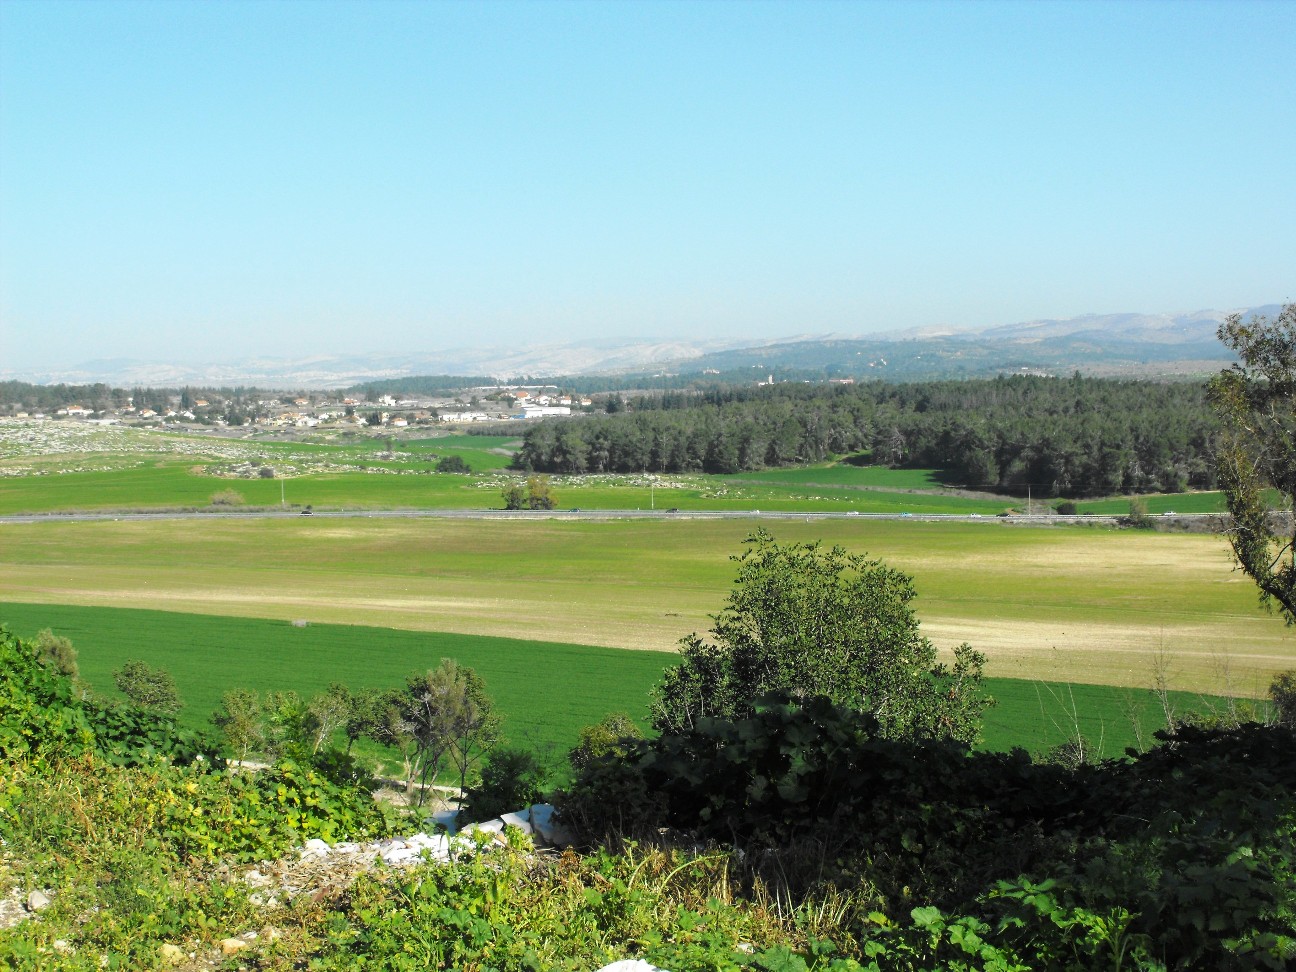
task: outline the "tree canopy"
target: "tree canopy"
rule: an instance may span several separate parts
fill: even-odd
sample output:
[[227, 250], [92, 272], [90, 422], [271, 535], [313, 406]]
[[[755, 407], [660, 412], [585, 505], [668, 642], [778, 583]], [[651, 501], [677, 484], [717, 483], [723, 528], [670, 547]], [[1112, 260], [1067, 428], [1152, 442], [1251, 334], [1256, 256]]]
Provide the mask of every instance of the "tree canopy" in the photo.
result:
[[1213, 487], [1208, 445], [1215, 422], [1200, 385], [1075, 377], [1016, 376], [992, 380], [834, 385], [793, 383], [638, 396], [615, 404], [611, 414], [541, 421], [527, 429], [515, 464], [521, 469], [564, 474], [619, 472], [702, 472], [724, 474], [817, 462], [854, 453], [875, 464], [943, 469], [951, 484], [1010, 493], [1079, 496]]
[[1238, 564], [1258, 585], [1262, 604], [1276, 605], [1287, 624], [1296, 623], [1296, 519], [1291, 514], [1296, 493], [1296, 304], [1286, 304], [1274, 320], [1261, 315], [1246, 322], [1237, 314], [1230, 316], [1219, 329], [1219, 339], [1239, 356], [1239, 362], [1212, 378], [1207, 396], [1222, 424], [1214, 455], [1220, 486], [1225, 495], [1233, 521], [1228, 535]]
[[704, 717], [736, 718], [751, 714], [756, 699], [776, 690], [801, 699], [822, 696], [874, 716], [884, 738], [949, 738], [970, 743], [977, 735], [980, 715], [991, 702], [981, 691], [983, 656], [965, 644], [956, 649], [952, 667], [938, 663], [936, 646], [921, 634], [911, 603], [916, 594], [911, 577], [876, 560], [817, 543], [780, 544], [763, 529], [748, 538], [746, 551], [734, 557], [739, 571], [724, 608], [714, 616], [709, 641], [694, 634], [682, 640], [683, 661], [666, 672], [652, 695], [653, 724], [661, 731], [683, 731]]

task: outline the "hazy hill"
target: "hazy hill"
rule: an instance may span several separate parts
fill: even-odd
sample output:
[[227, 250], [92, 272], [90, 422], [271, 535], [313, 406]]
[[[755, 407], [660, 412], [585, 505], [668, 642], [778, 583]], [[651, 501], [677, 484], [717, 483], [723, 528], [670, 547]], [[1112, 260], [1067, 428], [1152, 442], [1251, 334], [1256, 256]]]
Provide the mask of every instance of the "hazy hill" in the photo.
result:
[[[502, 380], [528, 376], [721, 372], [776, 370], [836, 376], [905, 379], [984, 376], [1021, 371], [1056, 373], [1187, 375], [1219, 369], [1229, 358], [1214, 336], [1217, 326], [1231, 311], [1205, 310], [1187, 314], [1114, 314], [1022, 322], [979, 329], [926, 328], [864, 336], [803, 337], [769, 341], [645, 340], [581, 341], [543, 345], [421, 350], [398, 354], [329, 354], [290, 358], [250, 357], [216, 364], [110, 359], [90, 361], [61, 370], [0, 371], [0, 379], [77, 384], [104, 382], [119, 386], [250, 385], [266, 388], [336, 388], [377, 380], [429, 374], [496, 375]], [[1245, 314], [1276, 315], [1278, 304], [1242, 309]]]

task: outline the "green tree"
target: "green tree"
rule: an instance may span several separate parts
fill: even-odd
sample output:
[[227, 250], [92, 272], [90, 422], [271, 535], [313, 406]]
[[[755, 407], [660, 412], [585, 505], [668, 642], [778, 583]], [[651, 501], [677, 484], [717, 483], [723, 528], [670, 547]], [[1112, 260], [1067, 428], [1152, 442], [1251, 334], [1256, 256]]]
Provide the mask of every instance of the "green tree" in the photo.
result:
[[305, 723], [305, 727], [309, 735], [312, 755], [317, 754], [325, 745], [329, 743], [338, 729], [344, 727], [351, 715], [355, 702], [347, 686], [338, 682], [333, 682], [326, 691], [315, 696], [307, 703]]
[[1279, 724], [1296, 729], [1296, 671], [1286, 671], [1275, 675], [1270, 685], [1269, 692], [1270, 698], [1275, 708], [1275, 719]]
[[174, 679], [168, 672], [160, 668], [153, 668], [140, 660], [130, 660], [112, 673], [116, 686], [133, 704], [151, 711], [167, 714], [173, 714], [183, 707]]
[[467, 462], [460, 456], [456, 455], [449, 455], [440, 459], [435, 466], [435, 470], [440, 473], [449, 473], [466, 474], [471, 472], [471, 468]]
[[482, 681], [472, 669], [459, 665], [452, 659], [443, 659], [437, 668], [410, 676], [399, 702], [400, 723], [396, 731], [413, 745], [401, 749], [405, 755], [407, 793], [414, 794], [416, 781], [422, 784], [418, 791], [418, 805], [422, 805], [428, 784], [436, 779], [449, 761], [458, 768], [462, 766], [464, 775], [485, 744], [493, 739], [490, 732], [495, 724]]
[[516, 483], [510, 483], [503, 488], [501, 493], [507, 510], [550, 510], [556, 508], [557, 502], [552, 493], [548, 476], [533, 475], [528, 477], [524, 485]]
[[40, 664], [70, 678], [75, 682], [79, 676], [77, 653], [70, 639], [54, 634], [51, 629], [45, 628], [38, 633], [34, 641]]
[[290, 759], [306, 763], [310, 761], [312, 744], [307, 705], [295, 690], [267, 692], [263, 702], [263, 721], [264, 745], [267, 753], [276, 759]]
[[1210, 379], [1207, 396], [1222, 425], [1214, 452], [1214, 462], [1232, 519], [1228, 535], [1238, 565], [1258, 585], [1262, 605], [1275, 606], [1288, 625], [1296, 623], [1296, 518], [1290, 514], [1296, 494], [1296, 303], [1285, 305], [1275, 320], [1260, 316], [1246, 322], [1237, 314], [1229, 316], [1219, 329], [1218, 338], [1239, 357], [1239, 362]]
[[500, 717], [494, 710], [493, 700], [486, 694], [484, 682], [474, 669], [466, 666], [456, 666], [464, 687], [463, 702], [451, 721], [452, 744], [448, 755], [451, 764], [458, 776], [460, 791], [465, 792], [471, 774], [475, 767], [502, 738]]
[[229, 748], [240, 765], [254, 752], [258, 751], [265, 743], [264, 712], [261, 699], [258, 693], [252, 690], [239, 688], [223, 693], [221, 708], [214, 712], [211, 721], [222, 732]]
[[502, 488], [502, 497], [504, 501], [506, 510], [519, 510], [524, 508], [526, 497], [523, 487], [519, 484], [515, 483], [511, 483]]
[[705, 716], [740, 718], [752, 714], [754, 699], [779, 690], [798, 700], [821, 696], [876, 717], [882, 735], [889, 738], [949, 738], [970, 743], [977, 737], [981, 713], [992, 701], [981, 691], [984, 656], [964, 644], [955, 649], [952, 667], [937, 662], [936, 647], [921, 634], [911, 603], [916, 594], [910, 577], [877, 561], [816, 543], [780, 545], [763, 529], [747, 539], [747, 550], [732, 558], [738, 565], [738, 575], [723, 610], [713, 618], [710, 641], [693, 634], [682, 640], [683, 661], [667, 671], [652, 693], [653, 725], [661, 731], [683, 731]]
[[526, 504], [529, 509], [536, 510], [553, 510], [556, 505], [556, 499], [552, 494], [549, 480], [547, 476], [536, 475], [527, 477], [527, 497]]

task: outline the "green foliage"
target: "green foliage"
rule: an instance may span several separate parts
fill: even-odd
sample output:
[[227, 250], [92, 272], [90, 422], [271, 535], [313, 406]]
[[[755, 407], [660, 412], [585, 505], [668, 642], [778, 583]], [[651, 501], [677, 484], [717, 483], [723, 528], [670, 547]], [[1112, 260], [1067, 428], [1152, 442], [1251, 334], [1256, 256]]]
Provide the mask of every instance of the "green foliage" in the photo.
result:
[[183, 705], [173, 678], [166, 670], [152, 667], [139, 660], [128, 660], [118, 669], [113, 672], [113, 679], [118, 689], [135, 705], [145, 709], [167, 714], [175, 714]]
[[46, 667], [36, 646], [21, 641], [5, 627], [0, 626], [0, 670], [5, 673], [0, 682], [0, 759], [7, 763], [26, 758], [44, 760], [66, 754], [79, 754], [92, 747], [95, 738], [87, 720], [84, 704], [73, 690], [71, 680]]
[[916, 594], [909, 576], [837, 546], [825, 551], [818, 543], [781, 545], [761, 530], [747, 540], [748, 549], [735, 558], [739, 572], [724, 609], [715, 616], [709, 643], [694, 635], [682, 640], [683, 662], [667, 671], [653, 694], [653, 723], [659, 730], [680, 732], [706, 717], [740, 717], [752, 712], [755, 698], [776, 690], [801, 699], [822, 696], [873, 715], [886, 738], [930, 736], [971, 742], [978, 735], [980, 715], [991, 702], [981, 692], [983, 657], [965, 644], [956, 649], [953, 667], [937, 663], [935, 646], [921, 634], [911, 603]]
[[1128, 513], [1125, 521], [1131, 526], [1142, 529], [1152, 528], [1152, 521], [1149, 516], [1147, 502], [1141, 497], [1130, 497], [1128, 505]]
[[70, 639], [57, 635], [49, 628], [44, 628], [36, 635], [35, 644], [41, 664], [52, 669], [60, 674], [68, 676], [75, 683], [80, 675], [77, 660], [77, 653]]
[[482, 679], [472, 668], [460, 665], [453, 659], [443, 658], [437, 668], [409, 675], [403, 688], [362, 694], [346, 727], [352, 739], [363, 733], [383, 745], [395, 748], [402, 759], [407, 794], [416, 795], [421, 807], [429, 785], [448, 769], [453, 767], [463, 787], [476, 763], [499, 738], [500, 722]]
[[36, 643], [25, 643], [0, 626], [0, 669], [6, 673], [0, 684], [0, 756], [7, 760], [32, 759], [42, 763], [93, 752], [117, 766], [132, 766], [162, 757], [186, 765], [200, 758], [220, 764], [211, 742], [199, 734], [179, 729], [174, 716], [164, 712], [86, 698], [69, 677], [47, 668], [41, 661], [41, 650]]
[[819, 700], [807, 706], [771, 703], [746, 720], [707, 720], [695, 731], [644, 743], [627, 759], [593, 764], [563, 801], [563, 820], [581, 824], [599, 809], [596, 792], [581, 789], [591, 780], [608, 781], [619, 766], [621, 789], [607, 792], [604, 807], [638, 775], [643, 792], [658, 794], [657, 817], [640, 821], [646, 834], [668, 825], [696, 838], [739, 843], [759, 880], [780, 883], [794, 899], [830, 884], [860, 889], [842, 915], [853, 924], [854, 955], [863, 968], [880, 970], [981, 969], [1282, 969], [1296, 953], [1296, 792], [1296, 736], [1288, 729], [1245, 725], [1228, 730], [1182, 727], [1149, 752], [1125, 761], [1067, 767], [1033, 763], [1023, 754], [976, 754], [935, 740], [917, 743], [878, 739], [872, 721]]
[[435, 467], [437, 472], [442, 473], [469, 474], [472, 470], [468, 463], [460, 455], [450, 455], [442, 458], [438, 461]]
[[257, 692], [247, 689], [231, 689], [223, 694], [221, 708], [212, 714], [211, 722], [222, 732], [227, 748], [240, 764], [253, 753], [259, 751], [265, 742], [264, 716], [261, 699]]
[[503, 488], [502, 495], [507, 510], [550, 510], [555, 508], [557, 503], [547, 476], [533, 475], [527, 477], [525, 484], [511, 483]]
[[1208, 487], [1214, 483], [1206, 448], [1215, 423], [1200, 388], [1188, 384], [1016, 376], [992, 380], [899, 383], [861, 382], [849, 387], [785, 382], [767, 387], [713, 387], [699, 391], [635, 397], [614, 414], [590, 416], [580, 422], [542, 422], [527, 428], [516, 467], [553, 473], [614, 472], [702, 472], [724, 474], [821, 462], [845, 454], [868, 453], [875, 464], [942, 469], [944, 481], [969, 488], [1016, 494], [1090, 496], [1149, 491], [1182, 492], [1185, 486]]
[[1286, 671], [1276, 675], [1272, 681], [1269, 690], [1270, 698], [1275, 708], [1278, 723], [1287, 727], [1296, 729], [1296, 671]]
[[635, 742], [643, 738], [643, 733], [636, 722], [626, 712], [614, 712], [607, 715], [599, 723], [583, 727], [580, 731], [577, 745], [568, 752], [568, 760], [573, 770], [579, 773], [593, 760], [608, 756], [626, 756]]
[[462, 819], [476, 821], [489, 820], [504, 813], [524, 810], [541, 800], [550, 772], [531, 750], [509, 747], [501, 747], [490, 751], [482, 768], [480, 784], [468, 789]]
[[[1219, 339], [1241, 359], [1237, 364], [1215, 376], [1209, 384], [1209, 400], [1224, 427], [1216, 442], [1214, 461], [1233, 522], [1228, 536], [1238, 565], [1259, 587], [1262, 605], [1276, 605], [1288, 624], [1296, 623], [1296, 520], [1290, 515], [1296, 495], [1296, 303], [1285, 305], [1274, 321], [1261, 316], [1244, 323], [1240, 315], [1231, 315], [1219, 329]], [[1278, 503], [1273, 502], [1270, 491], [1276, 492]]]

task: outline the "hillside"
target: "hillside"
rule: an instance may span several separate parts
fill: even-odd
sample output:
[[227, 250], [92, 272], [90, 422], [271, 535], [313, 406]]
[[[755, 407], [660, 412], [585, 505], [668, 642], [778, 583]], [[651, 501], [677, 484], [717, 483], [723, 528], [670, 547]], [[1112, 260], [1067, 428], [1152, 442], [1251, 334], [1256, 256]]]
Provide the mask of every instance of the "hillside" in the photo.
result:
[[[398, 353], [363, 354], [315, 349], [294, 358], [252, 356], [215, 363], [106, 359], [47, 369], [0, 370], [0, 379], [48, 383], [215, 387], [249, 385], [265, 388], [333, 388], [426, 374], [490, 375], [500, 379], [551, 376], [695, 374], [785, 370], [844, 377], [876, 377], [890, 380], [990, 376], [1007, 372], [1172, 375], [1200, 374], [1219, 369], [1229, 358], [1215, 338], [1216, 327], [1231, 311], [1203, 310], [1189, 313], [1087, 315], [1069, 319], [1020, 322], [979, 329], [940, 327], [866, 335], [822, 335], [746, 341], [701, 340], [696, 338], [586, 341], [532, 345], [414, 348]], [[1237, 309], [1246, 315], [1277, 313], [1278, 304]]]

